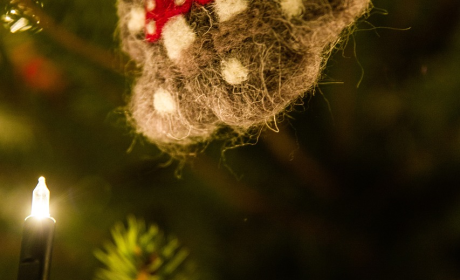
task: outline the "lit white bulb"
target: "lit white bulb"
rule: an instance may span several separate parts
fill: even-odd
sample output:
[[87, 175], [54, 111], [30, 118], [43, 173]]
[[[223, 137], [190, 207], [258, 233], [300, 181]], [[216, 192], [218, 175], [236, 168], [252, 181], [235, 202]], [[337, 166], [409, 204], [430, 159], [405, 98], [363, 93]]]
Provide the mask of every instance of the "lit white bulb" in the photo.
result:
[[44, 177], [40, 177], [37, 185], [33, 192], [32, 205], [31, 216], [37, 217], [40, 218], [50, 217], [49, 208], [50, 191], [49, 190], [46, 185]]

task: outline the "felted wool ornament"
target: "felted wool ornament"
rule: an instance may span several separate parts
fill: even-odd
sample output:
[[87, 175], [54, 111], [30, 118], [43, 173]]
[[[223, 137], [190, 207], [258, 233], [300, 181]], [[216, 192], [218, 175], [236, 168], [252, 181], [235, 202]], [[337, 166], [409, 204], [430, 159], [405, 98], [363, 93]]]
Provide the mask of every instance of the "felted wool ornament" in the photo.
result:
[[186, 152], [190, 146], [218, 137], [222, 127], [229, 129], [239, 135], [243, 135], [248, 131], [276, 121], [276, 117], [314, 86], [329, 55], [343, 32], [371, 7], [370, 0], [118, 0], [119, 29], [121, 37], [122, 48], [138, 65], [142, 71], [135, 83], [129, 105], [129, 117], [136, 131], [164, 150], [173, 153]]

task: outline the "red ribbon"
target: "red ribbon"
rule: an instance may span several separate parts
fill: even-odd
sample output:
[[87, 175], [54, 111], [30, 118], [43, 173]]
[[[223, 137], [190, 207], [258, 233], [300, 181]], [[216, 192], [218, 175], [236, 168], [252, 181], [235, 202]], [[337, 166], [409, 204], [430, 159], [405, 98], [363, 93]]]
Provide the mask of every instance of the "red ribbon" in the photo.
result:
[[149, 6], [146, 2], [145, 8], [146, 14], [146, 26], [150, 24], [155, 24], [155, 32], [151, 33], [148, 32], [148, 28], [146, 27], [145, 32], [145, 37], [148, 42], [154, 42], [158, 40], [161, 36], [162, 30], [164, 26], [168, 21], [172, 17], [177, 15], [184, 14], [190, 12], [193, 2], [204, 5], [209, 3], [214, 0], [185, 0], [183, 4], [179, 5], [176, 5], [174, 0], [149, 0], [155, 3], [153, 10], [148, 10]]

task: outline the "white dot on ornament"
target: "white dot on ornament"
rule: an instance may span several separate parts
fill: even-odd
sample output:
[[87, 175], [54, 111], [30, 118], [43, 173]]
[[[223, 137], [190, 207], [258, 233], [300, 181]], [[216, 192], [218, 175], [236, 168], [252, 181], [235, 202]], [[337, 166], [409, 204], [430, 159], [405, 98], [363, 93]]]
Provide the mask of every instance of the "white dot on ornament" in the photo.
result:
[[162, 32], [164, 40], [164, 45], [166, 49], [168, 57], [173, 60], [178, 60], [184, 50], [188, 48], [195, 40], [196, 36], [191, 27], [186, 21], [184, 16], [180, 15], [171, 18], [165, 25]]
[[232, 85], [236, 85], [240, 84], [248, 79], [249, 70], [244, 66], [242, 64], [238, 59], [234, 58], [229, 58], [231, 59], [222, 61], [222, 75], [225, 81]]
[[143, 29], [145, 22], [145, 12], [143, 8], [139, 7], [135, 7], [131, 9], [129, 16], [129, 20], [127, 26], [130, 32], [134, 33], [138, 33], [139, 32]]
[[156, 0], [147, 0], [146, 3], [146, 9], [149, 11], [153, 11], [156, 7]]
[[305, 8], [304, 4], [303, 4], [302, 0], [280, 0], [280, 3], [282, 11], [288, 18], [295, 17], [301, 15]]
[[146, 32], [149, 34], [155, 34], [156, 32], [156, 22], [153, 20], [151, 20], [146, 26]]
[[220, 22], [224, 22], [230, 19], [234, 16], [242, 12], [248, 8], [248, 4], [247, 0], [216, 0], [215, 3], [215, 10], [218, 16]]
[[186, 1], [187, 0], [174, 0], [174, 2], [176, 6], [180, 6], [184, 4]]
[[154, 108], [158, 113], [167, 114], [171, 114], [175, 112], [176, 110], [176, 103], [173, 97], [170, 92], [162, 88], [160, 88], [154, 93], [153, 98], [153, 104]]

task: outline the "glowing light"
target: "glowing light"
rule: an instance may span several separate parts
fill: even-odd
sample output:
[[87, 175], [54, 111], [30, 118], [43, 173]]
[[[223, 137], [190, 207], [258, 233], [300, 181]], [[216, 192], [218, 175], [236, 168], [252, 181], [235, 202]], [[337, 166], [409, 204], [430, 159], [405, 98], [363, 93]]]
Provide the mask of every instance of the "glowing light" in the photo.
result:
[[0, 16], [0, 20], [4, 27], [8, 29], [12, 33], [22, 32], [26, 31], [33, 32], [38, 32], [42, 30], [42, 27], [38, 24], [40, 23], [40, 19], [38, 15], [36, 15], [36, 11], [40, 10], [43, 6], [40, 0], [11, 0], [9, 4], [4, 8], [5, 13]]
[[10, 30], [11, 33], [14, 33], [18, 31], [24, 31], [29, 29], [32, 27], [29, 25], [29, 21], [26, 18], [22, 17], [13, 24], [11, 25]]
[[40, 218], [49, 217], [50, 217], [49, 208], [49, 204], [50, 192], [46, 185], [44, 177], [40, 177], [37, 185], [33, 192], [31, 217], [32, 216]]

